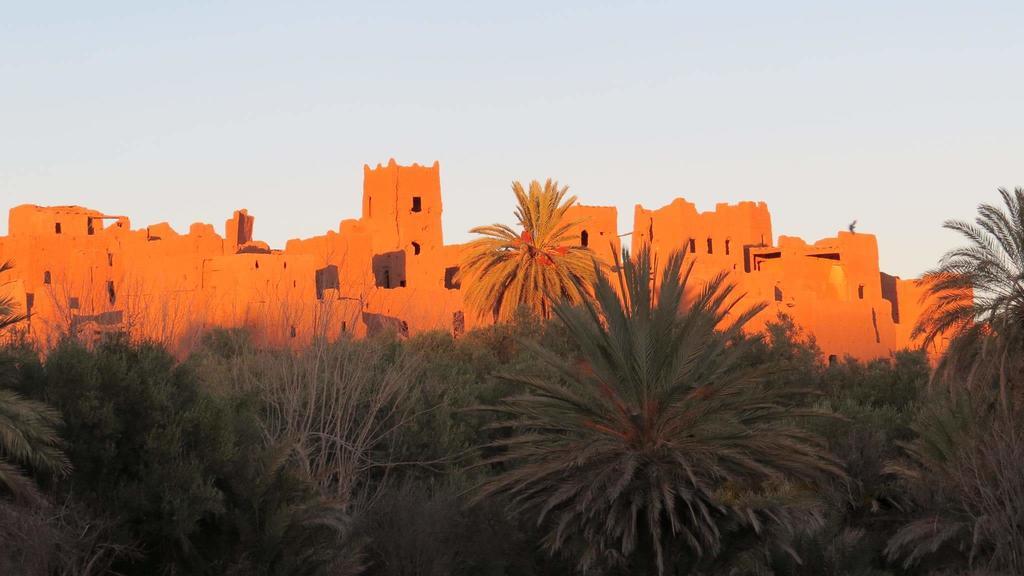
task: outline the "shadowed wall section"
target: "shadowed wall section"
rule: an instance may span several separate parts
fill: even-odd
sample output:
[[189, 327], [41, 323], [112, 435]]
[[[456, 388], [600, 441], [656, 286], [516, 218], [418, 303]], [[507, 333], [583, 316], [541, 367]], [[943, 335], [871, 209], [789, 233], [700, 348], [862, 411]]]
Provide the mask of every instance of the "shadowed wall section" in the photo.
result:
[[[202, 332], [212, 327], [248, 327], [262, 343], [302, 346], [315, 337], [333, 339], [347, 333], [361, 336], [389, 330], [404, 335], [437, 328], [458, 335], [474, 327], [474, 315], [463, 312], [461, 288], [455, 280], [464, 246], [443, 244], [439, 164], [400, 166], [392, 159], [387, 165], [365, 166], [361, 218], [345, 220], [322, 236], [290, 240], [281, 251], [254, 239], [255, 218], [241, 209], [225, 222], [223, 238], [209, 224], [195, 223], [182, 235], [163, 222], [132, 231], [129, 219], [75, 206], [44, 207], [24, 205], [10, 209], [9, 236], [0, 237], [0, 260], [11, 260], [16, 267], [0, 277], [0, 296], [10, 295], [21, 310], [30, 312], [26, 336], [45, 348], [67, 333], [88, 341], [112, 331], [126, 331], [134, 337], [157, 340], [180, 352], [188, 351]], [[727, 269], [751, 298], [768, 302], [770, 308], [753, 322], [756, 330], [783, 311], [816, 337], [826, 355], [875, 358], [912, 345], [910, 333], [920, 313], [920, 287], [879, 271], [876, 237], [845, 232], [812, 244], [785, 235], [773, 243], [770, 213], [764, 203], [719, 204], [714, 211], [699, 213], [693, 204], [679, 199], [655, 211], [636, 205], [631, 246], [649, 245], [661, 257], [680, 247], [696, 260], [694, 275], [701, 281]], [[578, 205], [568, 211], [573, 242], [589, 247], [606, 263], [620, 250], [616, 208]]]

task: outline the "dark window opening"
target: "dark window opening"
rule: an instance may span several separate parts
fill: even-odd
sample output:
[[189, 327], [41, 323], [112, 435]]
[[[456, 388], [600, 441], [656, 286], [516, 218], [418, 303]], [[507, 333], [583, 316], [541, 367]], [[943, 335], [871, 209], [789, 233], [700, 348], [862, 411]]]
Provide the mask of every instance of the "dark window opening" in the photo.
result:
[[52, 279], [50, 271], [44, 271], [43, 278], [43, 283], [49, 285], [47, 284], [51, 284]]
[[286, 269], [287, 269], [287, 264], [286, 260], [283, 264], [283, 268]]
[[457, 311], [453, 313], [453, 323], [452, 325], [453, 337], [458, 337], [464, 334], [465, 330], [465, 317], [463, 311]]
[[881, 275], [881, 290], [882, 298], [889, 301], [891, 306], [891, 313], [892, 321], [896, 324], [900, 324], [900, 307], [896, 282], [897, 278], [883, 272]]
[[94, 223], [94, 219], [92, 218], [88, 218], [87, 221], [87, 234], [90, 235], [94, 235], [95, 233]]
[[412, 207], [411, 212], [421, 212], [422, 206], [421, 197], [415, 195], [412, 199]]
[[339, 289], [339, 280], [338, 269], [336, 265], [329, 265], [315, 271], [315, 279], [316, 295], [318, 299], [323, 300], [325, 290], [330, 289]]
[[582, 248], [583, 247], [588, 247], [589, 243], [589, 235], [587, 231], [583, 230], [580, 235], [580, 240]]
[[406, 279], [405, 281], [404, 279], [400, 281], [399, 284], [400, 287], [406, 287]]
[[726, 241], [725, 239], [725, 255], [730, 255], [730, 249], [731, 241], [727, 239]]
[[290, 327], [290, 336], [291, 338], [295, 338], [297, 335], [297, 331], [295, 326], [294, 325]]
[[696, 250], [695, 245], [695, 239], [691, 238], [688, 241], [688, 249], [690, 253], [695, 253]]
[[766, 252], [753, 254], [753, 260], [754, 264], [753, 269], [756, 271], [760, 271], [762, 262], [765, 260], [781, 258], [781, 251], [776, 252]]
[[113, 266], [113, 262], [114, 256], [111, 252], [107, 254], [108, 266], [112, 267]]
[[453, 289], [461, 289], [461, 283], [458, 277], [459, 269], [458, 265], [453, 267], [446, 267], [445, 272], [444, 285], [446, 289], [452, 290]]
[[297, 281], [295, 280], [293, 280], [293, 288], [297, 287]]
[[828, 357], [828, 362], [829, 366], [833, 366], [837, 364], [838, 363], [838, 359], [837, 355], [831, 353]]
[[259, 262], [257, 261], [255, 261], [255, 269], [259, 269], [260, 265], [259, 267]]
[[109, 303], [112, 305], [114, 305], [116, 301], [116, 295], [114, 283], [113, 281], [107, 281], [106, 286]]
[[367, 200], [367, 215], [368, 217], [372, 217], [372, 197], [368, 197]]
[[709, 254], [713, 254], [713, 242], [711, 238], [707, 238], [707, 253]]
[[406, 273], [406, 256], [407, 252], [404, 250], [397, 250], [395, 251], [374, 255], [372, 259], [372, 267], [376, 286], [389, 289], [404, 285]]
[[412, 242], [413, 251], [414, 255], [419, 255], [421, 251], [421, 247], [419, 243], [416, 242]]
[[341, 332], [343, 333], [347, 332], [347, 323], [346, 321], [342, 321], [341, 324]]
[[34, 304], [34, 293], [26, 293], [26, 313], [30, 315]]
[[783, 301], [783, 293], [780, 287], [776, 286], [774, 289], [774, 297], [775, 301], [779, 302]]
[[62, 234], [62, 227], [60, 222], [56, 222], [58, 223], [55, 223], [55, 233], [58, 234]]
[[69, 309], [76, 310], [80, 308], [79, 297], [69, 297], [68, 303]]
[[648, 232], [649, 242], [653, 243], [654, 237], [653, 221], [652, 219], [649, 223]]
[[860, 299], [864, 299], [864, 285], [862, 284], [858, 286], [858, 298]]
[[807, 256], [822, 259], [827, 259], [836, 261], [840, 261], [840, 255], [837, 253], [822, 253], [820, 254], [809, 254]]

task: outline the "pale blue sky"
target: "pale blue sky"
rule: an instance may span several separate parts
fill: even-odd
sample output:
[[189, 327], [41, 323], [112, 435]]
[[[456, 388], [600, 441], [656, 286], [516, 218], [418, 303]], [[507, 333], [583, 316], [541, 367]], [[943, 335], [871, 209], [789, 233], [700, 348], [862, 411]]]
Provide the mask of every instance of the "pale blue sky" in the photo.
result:
[[775, 234], [824, 238], [859, 218], [859, 230], [878, 234], [884, 270], [910, 277], [929, 267], [957, 238], [939, 227], [946, 217], [970, 218], [978, 201], [995, 200], [997, 186], [1024, 185], [1024, 1], [999, 2], [573, 2], [290, 3], [289, 7], [250, 1], [186, 3], [0, 2], [0, 211], [21, 203], [78, 204], [130, 216], [135, 227], [167, 219], [180, 232], [197, 219], [221, 225], [233, 209], [246, 206], [256, 217], [256, 236], [279, 248], [287, 238], [320, 234], [359, 212], [363, 163], [441, 161], [446, 241], [465, 241], [470, 226], [512, 219], [511, 180], [556, 177], [589, 204], [618, 205], [622, 232], [630, 231], [634, 202], [657, 208], [679, 195], [708, 210], [720, 201], [765, 200], [772, 211]]

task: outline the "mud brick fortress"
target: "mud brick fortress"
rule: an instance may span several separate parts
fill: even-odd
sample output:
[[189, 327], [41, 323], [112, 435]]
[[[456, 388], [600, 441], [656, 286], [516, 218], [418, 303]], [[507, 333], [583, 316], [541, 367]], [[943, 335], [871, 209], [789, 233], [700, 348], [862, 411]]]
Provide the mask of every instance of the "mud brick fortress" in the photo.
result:
[[[0, 237], [0, 261], [10, 260], [15, 267], [0, 276], [0, 296], [8, 296], [31, 318], [22, 325], [30, 339], [45, 348], [67, 333], [91, 341], [108, 332], [125, 331], [136, 337], [159, 340], [177, 350], [186, 350], [211, 327], [248, 327], [262, 343], [300, 346], [315, 337], [336, 338], [347, 332], [360, 336], [390, 329], [402, 335], [433, 329], [449, 330], [457, 336], [481, 322], [464, 308], [457, 274], [463, 245], [445, 245], [442, 236], [442, 204], [439, 166], [399, 166], [392, 160], [386, 166], [364, 167], [362, 217], [345, 220], [322, 236], [290, 240], [281, 251], [254, 239], [254, 217], [239, 209], [225, 222], [222, 236], [212, 224], [195, 223], [183, 234], [162, 223], [133, 230], [129, 219], [75, 206], [43, 207], [25, 204], [10, 209], [8, 237]], [[654, 211], [636, 205], [631, 246], [649, 243], [657, 255], [684, 248], [695, 260], [694, 277], [706, 280], [725, 268], [750, 298], [770, 305], [754, 322], [755, 329], [784, 312], [814, 336], [827, 357], [882, 358], [913, 344], [910, 334], [922, 308], [920, 287], [879, 271], [877, 241], [873, 235], [847, 232], [809, 244], [796, 237], [773, 237], [770, 214], [765, 203], [718, 204], [713, 212], [699, 213], [693, 204], [680, 199]], [[576, 206], [570, 212], [580, 242], [608, 262], [619, 245], [616, 207]]]

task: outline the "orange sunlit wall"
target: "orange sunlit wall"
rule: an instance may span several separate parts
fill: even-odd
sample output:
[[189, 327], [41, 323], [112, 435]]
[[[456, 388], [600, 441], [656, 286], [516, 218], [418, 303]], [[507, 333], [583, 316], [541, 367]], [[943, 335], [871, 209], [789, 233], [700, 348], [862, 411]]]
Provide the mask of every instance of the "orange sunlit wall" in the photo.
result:
[[[464, 313], [457, 273], [463, 246], [443, 244], [441, 220], [442, 208], [439, 166], [400, 166], [392, 160], [387, 165], [365, 166], [361, 218], [344, 220], [321, 236], [290, 240], [281, 251], [254, 239], [255, 218], [242, 209], [225, 222], [222, 237], [211, 224], [195, 223], [182, 235], [164, 222], [133, 230], [128, 219], [76, 206], [46, 207], [23, 205], [10, 209], [9, 236], [0, 237], [0, 260], [10, 260], [16, 267], [0, 277], [0, 296], [8, 295], [31, 318], [23, 325], [29, 338], [46, 349], [65, 333], [89, 341], [115, 330], [163, 342], [177, 351], [187, 351], [201, 334], [212, 327], [247, 327], [265, 344], [302, 345], [319, 336], [332, 339], [348, 332], [360, 336], [390, 329], [402, 335], [438, 328], [459, 335], [476, 324], [473, 315]], [[696, 259], [694, 275], [700, 281], [727, 269], [751, 298], [768, 302], [770, 307], [755, 320], [755, 329], [784, 311], [815, 336], [825, 355], [875, 358], [912, 345], [910, 333], [921, 309], [919, 287], [879, 271], [876, 239], [873, 235], [845, 233], [811, 244], [784, 235], [773, 243], [770, 213], [764, 203], [719, 204], [714, 211], [699, 213], [693, 204], [680, 199], [654, 211], [636, 205], [631, 246], [649, 244], [657, 255], [681, 248]], [[579, 205], [569, 211], [574, 239], [608, 263], [620, 248], [616, 208]]]

